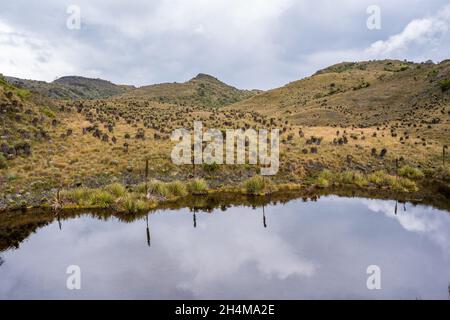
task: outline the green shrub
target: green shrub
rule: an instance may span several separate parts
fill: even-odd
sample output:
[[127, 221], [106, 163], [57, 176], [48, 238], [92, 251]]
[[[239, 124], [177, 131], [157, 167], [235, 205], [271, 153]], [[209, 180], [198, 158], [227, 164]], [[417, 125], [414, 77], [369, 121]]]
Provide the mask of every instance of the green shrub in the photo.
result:
[[446, 78], [448, 79], [445, 79], [439, 82], [440, 87], [443, 93], [444, 92], [445, 92], [449, 90], [450, 88], [450, 78]]
[[423, 178], [424, 176], [423, 172], [420, 169], [411, 167], [407, 165], [400, 168], [399, 173], [400, 176], [415, 180]]
[[125, 196], [127, 192], [126, 187], [119, 183], [114, 183], [109, 185], [104, 189], [107, 191], [111, 194], [116, 198], [124, 197]]
[[19, 88], [20, 89], [16, 89], [16, 91], [15, 91], [17, 95], [18, 96], [23, 100], [27, 99], [30, 95], [32, 93], [28, 90], [27, 89]]
[[213, 164], [206, 164], [208, 163], [203, 164], [203, 167], [206, 172], [210, 173], [214, 172], [218, 170], [219, 166], [216, 162], [211, 163]]
[[48, 107], [43, 107], [41, 110], [42, 113], [48, 117], [53, 119], [54, 118], [56, 117], [54, 112]]
[[209, 188], [207, 182], [202, 179], [195, 179], [190, 181], [189, 181], [187, 185], [188, 192], [195, 195], [206, 194]]
[[8, 166], [6, 158], [2, 155], [0, 153], [0, 169], [6, 169]]

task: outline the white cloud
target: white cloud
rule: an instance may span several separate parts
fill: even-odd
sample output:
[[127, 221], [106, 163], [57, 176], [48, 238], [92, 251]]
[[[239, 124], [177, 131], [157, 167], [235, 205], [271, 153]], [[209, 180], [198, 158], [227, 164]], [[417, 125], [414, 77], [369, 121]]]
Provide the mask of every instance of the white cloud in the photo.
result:
[[383, 57], [393, 54], [401, 54], [408, 50], [411, 45], [416, 44], [423, 46], [433, 45], [436, 41], [438, 39], [442, 38], [448, 31], [450, 23], [450, 4], [442, 9], [439, 13], [432, 17], [420, 19], [415, 19], [408, 24], [401, 33], [395, 35], [384, 41], [381, 40], [373, 43], [367, 51], [369, 55], [377, 57], [379, 56]]
[[82, 29], [77, 31], [65, 29], [67, 16], [66, 8], [72, 1], [45, 0], [35, 4], [25, 0], [4, 3], [0, 15], [0, 72], [21, 77], [49, 80], [59, 76], [72, 74], [101, 77], [117, 83], [140, 85], [162, 82], [185, 81], [200, 72], [209, 73], [237, 87], [269, 89], [306, 76], [325, 66], [343, 61], [389, 58], [443, 61], [450, 50], [448, 33], [450, 10], [446, 0], [422, 1], [399, 0], [394, 3], [387, 0], [378, 0], [382, 15], [382, 30], [372, 31], [366, 28], [367, 6], [373, 3], [369, 0], [346, 0], [336, 4], [329, 0], [273, 0], [261, 1], [219, 0], [215, 1], [199, 0], [150, 1], [134, 0], [126, 6], [119, 0], [97, 1], [80, 0]]
[[29, 34], [17, 32], [10, 26], [0, 20], [0, 72], [7, 75], [12, 76], [42, 80], [54, 81], [55, 75], [62, 75], [75, 70], [71, 65], [66, 62], [64, 57], [59, 56], [59, 50], [50, 43], [44, 40]]

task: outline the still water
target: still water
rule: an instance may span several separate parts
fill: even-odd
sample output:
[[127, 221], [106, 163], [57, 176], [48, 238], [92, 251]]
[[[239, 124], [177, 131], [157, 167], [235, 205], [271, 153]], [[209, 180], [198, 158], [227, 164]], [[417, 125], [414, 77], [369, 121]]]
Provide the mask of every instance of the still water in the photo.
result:
[[[185, 209], [157, 211], [126, 222], [113, 216], [100, 218], [89, 214], [53, 221], [35, 230], [16, 247], [4, 248], [0, 255], [0, 299], [47, 298], [67, 299], [94, 298], [209, 299], [320, 299], [324, 298], [389, 299], [448, 299], [450, 278], [450, 213], [429, 207], [388, 201], [327, 196], [315, 201], [296, 200], [261, 207], [235, 206], [204, 212]], [[80, 266], [81, 290], [68, 290], [66, 269], [71, 265]], [[381, 289], [369, 290], [367, 286], [367, 268], [372, 265], [379, 266]]]

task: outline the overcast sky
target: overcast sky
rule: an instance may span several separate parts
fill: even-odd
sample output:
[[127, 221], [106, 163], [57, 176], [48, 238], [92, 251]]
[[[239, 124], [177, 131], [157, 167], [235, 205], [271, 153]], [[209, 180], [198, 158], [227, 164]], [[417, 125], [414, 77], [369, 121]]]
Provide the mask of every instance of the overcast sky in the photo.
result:
[[[387, 58], [393, 58], [423, 61], [430, 59], [440, 61], [450, 57], [450, 6], [446, 0], [264, 0], [87, 0], [2, 1], [0, 8], [0, 73], [17, 77], [50, 81], [65, 75], [78, 75], [103, 78], [117, 83], [141, 85], [165, 82], [183, 82], [201, 72], [211, 74], [232, 85], [242, 88], [267, 89], [280, 86], [309, 75], [319, 69], [338, 62]], [[365, 23], [370, 15], [366, 12], [369, 5], [377, 5], [381, 10], [381, 29], [370, 30]], [[67, 29], [68, 5], [78, 5], [81, 11], [81, 29]]]

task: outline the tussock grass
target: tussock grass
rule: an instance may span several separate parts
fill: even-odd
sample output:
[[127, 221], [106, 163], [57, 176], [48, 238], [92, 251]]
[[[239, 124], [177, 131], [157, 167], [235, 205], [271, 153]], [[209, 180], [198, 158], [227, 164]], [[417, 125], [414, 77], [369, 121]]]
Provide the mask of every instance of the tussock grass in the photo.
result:
[[352, 186], [362, 188], [373, 186], [379, 188], [386, 188], [401, 192], [414, 192], [419, 190], [415, 182], [408, 178], [393, 176], [383, 171], [377, 171], [366, 175], [360, 172], [354, 171], [348, 171], [341, 173], [333, 173], [328, 170], [324, 170], [315, 178], [314, 183], [318, 186], [324, 188], [329, 187], [332, 185], [337, 185], [341, 184], [347, 186]]
[[175, 181], [167, 184], [167, 188], [170, 194], [177, 197], [185, 196], [188, 194], [187, 185], [182, 182], [179, 181]]
[[202, 179], [192, 179], [194, 180], [190, 180], [187, 184], [187, 189], [189, 192], [190, 193], [194, 195], [199, 195], [206, 194], [208, 191], [209, 187], [206, 181]]
[[275, 190], [274, 186], [270, 179], [257, 175], [259, 176], [255, 176], [248, 179], [243, 182], [244, 190], [246, 194], [255, 195], [263, 195], [271, 193]]
[[109, 185], [104, 188], [109, 192], [116, 198], [122, 197], [126, 195], [127, 192], [126, 187], [119, 183], [114, 183]]
[[399, 173], [398, 174], [402, 177], [406, 177], [406, 178], [415, 180], [420, 179], [424, 177], [424, 174], [420, 169], [411, 167], [407, 165], [399, 169]]

